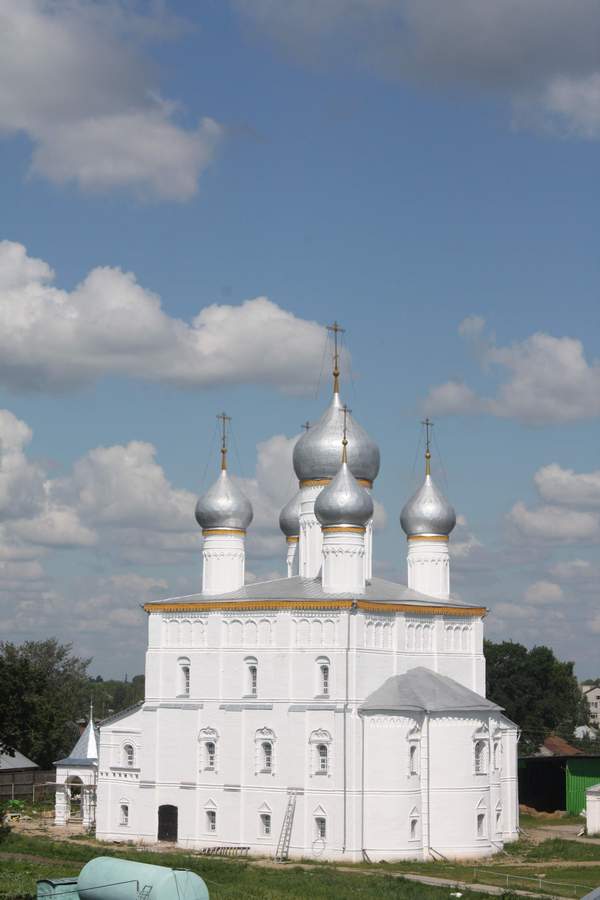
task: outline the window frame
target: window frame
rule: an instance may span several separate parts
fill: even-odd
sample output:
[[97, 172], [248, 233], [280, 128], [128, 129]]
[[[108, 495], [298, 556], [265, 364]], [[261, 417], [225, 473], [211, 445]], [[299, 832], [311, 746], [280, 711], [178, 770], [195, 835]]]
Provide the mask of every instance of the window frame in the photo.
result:
[[215, 834], [217, 830], [217, 810], [211, 808], [205, 809], [206, 825], [206, 829], [207, 833], [211, 834]]
[[177, 696], [180, 698], [187, 698], [191, 697], [191, 662], [189, 657], [182, 657], [184, 656], [178, 658], [177, 662], [178, 666], [178, 675]]
[[263, 837], [272, 837], [272, 814], [269, 812], [259, 812], [260, 830], [260, 835]]
[[131, 741], [127, 741], [122, 747], [122, 757], [123, 767], [128, 768], [135, 768], [135, 747]]
[[316, 689], [315, 698], [329, 699], [331, 696], [331, 680], [332, 668], [330, 659], [324, 656], [320, 656], [315, 659], [316, 667]]
[[121, 800], [119, 806], [119, 827], [128, 827], [130, 823], [130, 804], [128, 800]]
[[327, 818], [325, 814], [314, 815], [315, 833], [315, 840], [319, 840], [326, 841], [327, 837]]
[[252, 655], [244, 659], [244, 665], [245, 669], [244, 674], [244, 697], [254, 699], [258, 697], [258, 676], [259, 670], [258, 659]]

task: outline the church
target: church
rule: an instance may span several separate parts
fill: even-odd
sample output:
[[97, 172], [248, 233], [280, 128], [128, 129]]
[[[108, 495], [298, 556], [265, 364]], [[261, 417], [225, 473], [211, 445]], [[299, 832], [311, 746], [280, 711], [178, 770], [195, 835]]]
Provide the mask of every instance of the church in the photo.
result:
[[456, 522], [455, 511], [432, 479], [428, 439], [423, 483], [401, 511], [400, 522], [406, 536], [407, 585], [373, 577], [373, 486], [380, 468], [379, 447], [341, 403], [339, 383], [339, 357], [335, 346], [332, 401], [319, 420], [297, 440], [292, 459], [300, 488], [281, 512], [280, 526], [285, 538], [286, 578], [245, 584], [245, 539], [253, 517], [251, 504], [229, 473], [224, 416], [220, 474], [196, 506], [196, 516], [203, 538], [202, 592], [147, 603], [148, 637], [145, 702], [114, 716], [100, 728], [96, 814], [97, 838], [108, 841], [171, 841], [190, 849], [229, 847], [276, 858], [305, 857], [353, 861], [484, 857], [518, 838], [517, 745], [519, 730], [485, 694], [484, 607], [465, 603], [450, 593], [449, 539]]

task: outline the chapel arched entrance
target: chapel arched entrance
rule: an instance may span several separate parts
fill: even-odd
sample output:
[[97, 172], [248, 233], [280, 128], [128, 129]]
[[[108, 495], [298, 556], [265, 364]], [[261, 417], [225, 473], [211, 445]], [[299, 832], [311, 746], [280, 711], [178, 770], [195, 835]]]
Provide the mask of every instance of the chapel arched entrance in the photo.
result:
[[171, 805], [161, 805], [158, 809], [158, 840], [163, 841], [176, 842], [178, 829], [178, 807]]
[[82, 818], [83, 786], [83, 780], [78, 776], [70, 776], [65, 783], [66, 815], [67, 821], [72, 820], [78, 820]]

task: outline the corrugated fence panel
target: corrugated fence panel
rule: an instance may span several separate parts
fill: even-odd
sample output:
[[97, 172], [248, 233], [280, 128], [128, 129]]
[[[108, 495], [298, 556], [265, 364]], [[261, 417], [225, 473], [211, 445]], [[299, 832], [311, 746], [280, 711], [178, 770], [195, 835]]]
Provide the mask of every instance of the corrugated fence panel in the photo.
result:
[[586, 801], [585, 793], [587, 788], [600, 782], [600, 756], [591, 758], [574, 758], [570, 759], [567, 766], [566, 781], [567, 812], [573, 815], [578, 815], [585, 809]]

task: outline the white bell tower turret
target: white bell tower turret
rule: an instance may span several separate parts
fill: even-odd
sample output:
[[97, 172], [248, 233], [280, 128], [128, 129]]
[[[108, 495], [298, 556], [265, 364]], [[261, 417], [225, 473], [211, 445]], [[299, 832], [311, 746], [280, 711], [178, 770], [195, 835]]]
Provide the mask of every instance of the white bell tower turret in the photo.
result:
[[347, 436], [346, 431], [348, 410], [344, 406], [343, 446], [341, 467], [331, 482], [318, 496], [314, 510], [322, 531], [322, 588], [325, 593], [346, 593], [363, 594], [365, 589], [365, 548], [366, 526], [373, 516], [373, 501], [367, 490], [360, 485], [347, 464]]
[[287, 577], [292, 577], [298, 574], [298, 553], [300, 526], [299, 516], [300, 512], [301, 496], [301, 492], [299, 489], [292, 499], [285, 505], [281, 511], [279, 519], [280, 528], [286, 537], [287, 549]]
[[195, 515], [203, 535], [203, 579], [202, 592], [209, 595], [233, 592], [244, 586], [245, 572], [245, 539], [246, 531], [253, 517], [253, 511], [250, 502], [238, 486], [229, 477], [227, 469], [227, 427], [230, 417], [223, 413], [217, 417], [222, 423], [221, 470], [219, 478], [197, 503]]
[[424, 423], [426, 427], [426, 464], [425, 481], [403, 508], [400, 519], [401, 525], [407, 536], [408, 544], [407, 563], [409, 588], [427, 595], [447, 599], [450, 592], [449, 553], [449, 536], [456, 523], [456, 516], [453, 508], [435, 484], [431, 476], [430, 430], [434, 425], [427, 418]]

